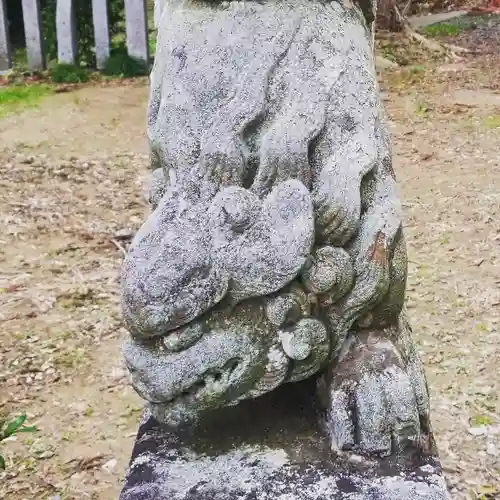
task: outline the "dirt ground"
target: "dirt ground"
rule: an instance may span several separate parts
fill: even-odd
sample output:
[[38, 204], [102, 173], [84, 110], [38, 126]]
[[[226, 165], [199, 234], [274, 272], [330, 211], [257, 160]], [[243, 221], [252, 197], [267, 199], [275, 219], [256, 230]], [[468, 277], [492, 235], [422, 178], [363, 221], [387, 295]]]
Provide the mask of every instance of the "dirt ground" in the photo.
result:
[[[146, 211], [141, 185], [148, 161], [145, 133], [147, 82], [141, 80], [131, 85], [109, 88], [89, 88], [48, 98], [40, 108], [0, 120], [0, 321], [3, 329], [0, 350], [0, 412], [13, 415], [27, 411], [28, 421], [40, 430], [0, 445], [7, 462], [7, 472], [0, 474], [0, 498], [15, 500], [115, 499], [118, 493], [138, 423], [142, 403], [128, 386], [119, 349], [123, 331], [120, 322], [117, 276], [123, 253], [120, 237], [137, 229]], [[497, 77], [478, 60], [441, 66], [437, 71], [409, 71], [386, 74], [382, 77], [383, 96], [393, 134], [394, 162], [406, 213], [406, 234], [409, 250], [408, 308], [427, 369], [433, 404], [433, 421], [443, 463], [454, 498], [494, 499], [500, 490], [500, 225], [500, 98]]]

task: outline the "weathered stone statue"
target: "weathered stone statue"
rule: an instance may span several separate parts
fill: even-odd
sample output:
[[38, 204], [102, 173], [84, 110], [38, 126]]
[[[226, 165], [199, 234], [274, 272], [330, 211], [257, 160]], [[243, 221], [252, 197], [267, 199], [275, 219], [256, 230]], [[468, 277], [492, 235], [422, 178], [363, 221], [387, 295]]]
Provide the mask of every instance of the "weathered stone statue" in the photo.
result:
[[151, 79], [148, 128], [153, 170], [149, 198], [153, 211], [136, 236], [124, 263], [122, 278], [124, 320], [131, 335], [123, 347], [135, 390], [149, 402], [136, 443], [121, 500], [448, 499], [432, 436], [426, 380], [405, 314], [406, 252], [388, 135], [375, 77], [372, 33], [373, 9], [370, 5], [310, 0], [217, 1], [159, 0], [157, 53]]

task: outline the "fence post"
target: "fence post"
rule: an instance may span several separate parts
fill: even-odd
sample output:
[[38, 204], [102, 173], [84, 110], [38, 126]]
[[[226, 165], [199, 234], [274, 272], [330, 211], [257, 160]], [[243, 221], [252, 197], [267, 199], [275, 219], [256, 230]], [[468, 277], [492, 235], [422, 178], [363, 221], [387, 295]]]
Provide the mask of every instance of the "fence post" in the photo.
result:
[[126, 27], [127, 49], [129, 55], [143, 61], [147, 64], [149, 63], [149, 49], [146, 0], [125, 0]]
[[39, 70], [45, 68], [44, 43], [42, 29], [40, 5], [39, 0], [22, 0], [23, 20], [26, 42], [28, 65], [29, 69], [34, 70]]
[[7, 15], [6, 0], [0, 0], [0, 72], [3, 71], [10, 70], [12, 62], [11, 57], [11, 49], [9, 35]]
[[97, 69], [103, 69], [110, 54], [110, 43], [108, 19], [107, 1], [103, 0], [92, 0], [93, 23], [96, 49], [96, 61]]
[[56, 26], [58, 57], [58, 63], [75, 64], [77, 52], [77, 40], [75, 14], [73, 0], [57, 0], [56, 17]]

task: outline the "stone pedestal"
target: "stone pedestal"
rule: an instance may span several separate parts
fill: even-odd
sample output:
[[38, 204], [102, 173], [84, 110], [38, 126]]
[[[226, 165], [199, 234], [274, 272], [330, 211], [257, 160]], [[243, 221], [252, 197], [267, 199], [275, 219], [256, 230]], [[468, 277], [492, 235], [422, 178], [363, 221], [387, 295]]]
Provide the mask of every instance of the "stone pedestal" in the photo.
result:
[[174, 432], [156, 422], [146, 410], [134, 447], [130, 470], [119, 500], [446, 500], [450, 499], [435, 451], [426, 456], [409, 456], [385, 459], [360, 457], [355, 455], [339, 457], [330, 452], [322, 430], [318, 424], [322, 418], [310, 395], [315, 391], [309, 382], [284, 386], [272, 393], [252, 401], [246, 401], [234, 408], [229, 408], [212, 413], [199, 427]]

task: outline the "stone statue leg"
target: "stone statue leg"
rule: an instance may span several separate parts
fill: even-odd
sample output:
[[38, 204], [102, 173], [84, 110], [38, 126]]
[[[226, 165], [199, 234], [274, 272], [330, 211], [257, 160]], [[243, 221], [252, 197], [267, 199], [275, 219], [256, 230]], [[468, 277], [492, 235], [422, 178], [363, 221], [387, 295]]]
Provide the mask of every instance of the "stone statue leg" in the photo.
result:
[[425, 375], [409, 334], [409, 326], [405, 318], [401, 317], [399, 324], [380, 330], [368, 328], [354, 332], [347, 339], [338, 360], [318, 382], [319, 395], [326, 410], [325, 424], [330, 437], [332, 450], [338, 453], [355, 453], [366, 456], [385, 457], [407, 456], [412, 459], [435, 452], [430, 426], [429, 403]]
[[351, 249], [356, 251], [356, 282], [351, 292], [342, 304], [332, 304], [328, 311], [333, 327], [349, 332], [336, 351], [337, 356], [318, 383], [319, 394], [326, 411], [326, 425], [333, 451], [382, 456], [418, 455], [431, 452], [433, 439], [430, 431], [429, 402], [425, 375], [411, 335], [411, 331], [403, 308], [407, 270], [406, 250], [398, 207], [393, 203], [397, 195], [388, 195], [395, 185], [389, 157], [382, 157], [382, 161], [375, 166], [367, 183], [360, 192], [365, 211]]

